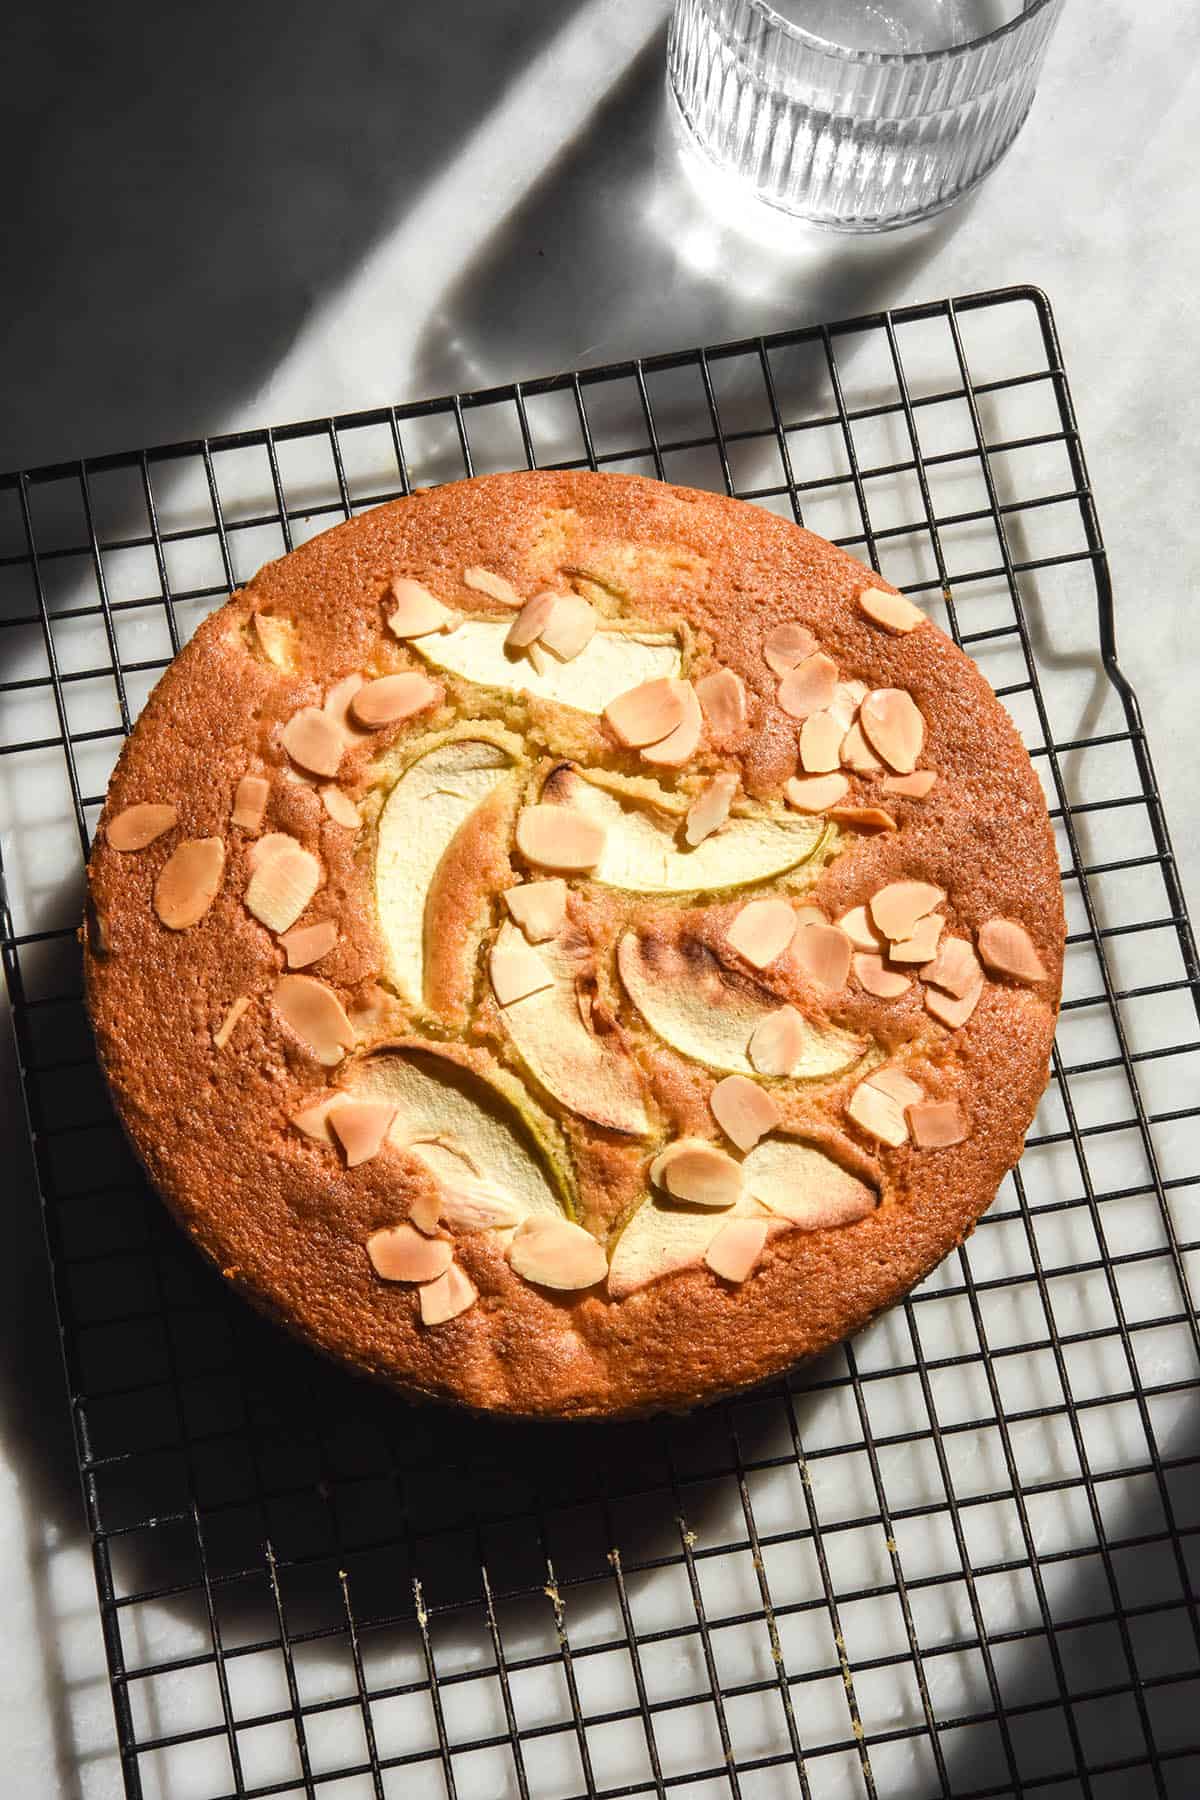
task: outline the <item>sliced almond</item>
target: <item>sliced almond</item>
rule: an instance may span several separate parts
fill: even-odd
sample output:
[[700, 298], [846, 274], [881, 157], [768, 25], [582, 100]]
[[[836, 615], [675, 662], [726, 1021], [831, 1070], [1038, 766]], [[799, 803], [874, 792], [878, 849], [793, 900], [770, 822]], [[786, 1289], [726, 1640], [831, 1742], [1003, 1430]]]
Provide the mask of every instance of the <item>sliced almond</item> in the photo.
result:
[[745, 1076], [733, 1074], [718, 1082], [710, 1094], [709, 1103], [713, 1115], [721, 1129], [741, 1151], [748, 1152], [768, 1133], [777, 1127], [782, 1117], [780, 1110], [770, 1093]]
[[747, 717], [746, 691], [743, 679], [733, 670], [722, 668], [702, 677], [695, 684], [695, 690], [708, 726], [715, 737], [722, 740], [737, 737], [745, 728]]
[[489, 974], [492, 987], [499, 1005], [504, 1007], [553, 986], [553, 973], [543, 958], [522, 937], [515, 933], [505, 942], [492, 947], [489, 957]]
[[396, 637], [404, 640], [451, 628], [458, 622], [458, 616], [421, 583], [409, 578], [396, 576], [392, 580], [389, 587], [395, 606], [387, 621], [389, 628]]
[[336, 776], [345, 748], [345, 739], [334, 718], [319, 708], [310, 705], [299, 709], [289, 720], [282, 731], [282, 744], [290, 758], [303, 769], [315, 775], [329, 777]]
[[290, 1123], [310, 1139], [327, 1144], [333, 1142], [329, 1121], [330, 1114], [336, 1106], [345, 1104], [345, 1097], [340, 1093], [329, 1094], [290, 1117]]
[[947, 898], [944, 891], [930, 883], [912, 880], [903, 880], [888, 884], [876, 892], [868, 903], [871, 920], [885, 938], [893, 942], [901, 941], [911, 936], [918, 922]]
[[748, 902], [734, 917], [726, 931], [726, 941], [754, 967], [761, 969], [776, 961], [788, 947], [796, 930], [795, 912], [788, 903], [780, 899], [765, 899]]
[[375, 1157], [383, 1146], [396, 1112], [395, 1106], [382, 1101], [348, 1099], [331, 1110], [329, 1117], [332, 1130], [344, 1150], [347, 1167], [355, 1167]]
[[868, 691], [864, 683], [853, 681], [849, 682], [839, 681], [829, 708], [830, 715], [838, 721], [844, 734], [850, 729], [854, 722], [862, 699]]
[[276, 854], [294, 845], [297, 841], [288, 832], [270, 832], [259, 838], [247, 847], [246, 864], [250, 871], [254, 872]]
[[295, 629], [290, 621], [278, 619], [269, 615], [255, 614], [253, 620], [254, 629], [259, 645], [268, 661], [281, 670], [289, 670], [292, 664]]
[[112, 848], [120, 852], [140, 851], [176, 825], [178, 817], [177, 809], [173, 804], [136, 803], [125, 808], [109, 822], [106, 832], [107, 841]]
[[933, 787], [937, 779], [936, 770], [922, 769], [907, 775], [887, 775], [881, 785], [885, 793], [917, 799], [926, 797]]
[[924, 745], [926, 721], [906, 689], [886, 688], [869, 692], [860, 707], [859, 722], [870, 746], [892, 770], [902, 775], [913, 772]]
[[823, 813], [842, 799], [849, 790], [849, 784], [845, 777], [839, 773], [790, 778], [785, 785], [785, 796], [787, 803], [800, 812], [810, 814]]
[[904, 597], [878, 588], [868, 588], [859, 594], [858, 603], [864, 614], [874, 622], [895, 634], [907, 634], [924, 622], [925, 616], [915, 605]]
[[978, 930], [977, 939], [979, 954], [988, 969], [1024, 983], [1033, 984], [1046, 979], [1046, 970], [1029, 933], [1024, 926], [1013, 920], [998, 917], [989, 920]]
[[911, 978], [888, 968], [878, 953], [858, 950], [853, 957], [853, 971], [863, 989], [874, 996], [883, 999], [897, 999], [911, 988]]
[[325, 919], [306, 926], [295, 926], [283, 932], [280, 941], [285, 953], [289, 970], [306, 967], [319, 960], [332, 950], [338, 939], [338, 927], [332, 919]]
[[795, 908], [796, 925], [824, 925], [830, 923], [820, 907], [809, 903]]
[[419, 672], [406, 671], [365, 682], [350, 702], [349, 715], [354, 722], [368, 730], [376, 730], [405, 720], [435, 703], [439, 694], [438, 686]]
[[511, 582], [495, 572], [477, 565], [464, 568], [462, 577], [464, 584], [475, 591], [483, 593], [507, 606], [519, 609], [523, 603], [521, 597]]
[[878, 1087], [865, 1081], [855, 1089], [846, 1107], [846, 1115], [871, 1137], [892, 1147], [899, 1147], [908, 1140], [908, 1129], [902, 1104]]
[[221, 1024], [213, 1034], [214, 1047], [220, 1051], [227, 1047], [239, 1022], [249, 1008], [251, 1001], [248, 996], [243, 995], [233, 1000], [225, 1015]]
[[866, 1081], [906, 1108], [924, 1100], [924, 1089], [895, 1064], [885, 1064], [872, 1072]]
[[428, 1238], [406, 1221], [398, 1225], [374, 1232], [366, 1241], [366, 1252], [377, 1274], [385, 1280], [421, 1284], [434, 1281], [444, 1274], [452, 1264], [453, 1246], [446, 1238]]
[[570, 872], [582, 872], [595, 868], [603, 853], [606, 833], [602, 824], [569, 807], [539, 803], [525, 808], [518, 814], [515, 836], [517, 848], [527, 860], [542, 867]]
[[225, 864], [225, 845], [220, 837], [186, 840], [178, 845], [160, 871], [154, 889], [154, 908], [161, 922], [171, 930], [184, 930], [194, 925], [207, 913], [221, 886]]
[[842, 741], [840, 752], [840, 762], [855, 773], [872, 774], [880, 772], [883, 766], [871, 751], [859, 722], [854, 721]]
[[922, 978], [956, 998], [962, 999], [981, 976], [980, 964], [972, 946], [967, 940], [955, 937], [942, 938], [936, 956], [930, 965], [922, 970]]
[[597, 628], [597, 617], [590, 603], [580, 595], [570, 593], [557, 595], [548, 620], [541, 632], [539, 642], [561, 661], [570, 661], [580, 654], [590, 642]]
[[723, 772], [712, 776], [690, 804], [686, 816], [684, 836], [688, 845], [694, 847], [711, 835], [723, 825], [728, 817], [733, 798], [738, 789], [738, 776]]
[[956, 997], [946, 994], [935, 988], [926, 986], [924, 994], [926, 1010], [942, 1024], [953, 1030], [957, 1030], [967, 1023], [976, 1008], [984, 987], [984, 981], [982, 973], [962, 997]]
[[822, 923], [801, 925], [797, 929], [791, 945], [791, 960], [798, 970], [818, 987], [828, 991], [840, 991], [846, 984], [850, 971], [852, 948], [849, 938], [836, 926]]
[[682, 690], [684, 713], [681, 723], [663, 739], [652, 745], [642, 747], [640, 753], [643, 760], [655, 766], [681, 768], [694, 757], [699, 745], [703, 729], [703, 715], [694, 690], [689, 683], [680, 681], [675, 684]]
[[441, 1276], [419, 1288], [419, 1304], [422, 1323], [427, 1327], [436, 1327], [452, 1320], [471, 1308], [478, 1299], [478, 1290], [468, 1274], [456, 1263], [451, 1263]]
[[327, 692], [322, 704], [322, 711], [334, 722], [346, 744], [351, 745], [361, 742], [363, 734], [354, 726], [350, 718], [350, 706], [355, 696], [365, 684], [366, 678], [361, 672], [355, 671], [335, 683]]
[[761, 1020], [752, 1032], [747, 1048], [748, 1058], [758, 1073], [767, 1076], [788, 1076], [800, 1057], [806, 1042], [803, 1019], [794, 1007], [786, 1004]]
[[302, 914], [319, 886], [322, 872], [319, 860], [296, 841], [285, 836], [284, 842], [256, 863], [244, 896], [246, 909], [270, 930], [279, 933], [287, 931]]
[[908, 1118], [913, 1140], [919, 1148], [928, 1149], [950, 1147], [964, 1141], [968, 1134], [966, 1122], [957, 1101], [940, 1102], [924, 1100], [908, 1107]]
[[521, 884], [506, 891], [504, 897], [509, 913], [531, 943], [540, 943], [558, 936], [566, 922], [566, 884], [560, 877]]
[[851, 909], [835, 922], [849, 938], [856, 949], [871, 952], [879, 951], [885, 942], [881, 933], [873, 924], [866, 906], [859, 905]]
[[735, 1205], [742, 1195], [743, 1185], [740, 1167], [734, 1160], [716, 1146], [701, 1139], [681, 1139], [667, 1146], [651, 1165], [650, 1179], [674, 1198], [689, 1204], [714, 1209], [724, 1209]]
[[832, 713], [825, 711], [810, 714], [804, 721], [800, 734], [799, 747], [800, 762], [805, 771], [812, 775], [831, 774], [838, 769], [844, 729]]
[[281, 1019], [310, 1050], [318, 1062], [327, 1067], [335, 1066], [355, 1043], [355, 1034], [338, 997], [331, 988], [315, 978], [304, 974], [285, 974], [276, 981], [272, 995], [273, 1004]]
[[[440, 1232], [441, 1210], [443, 1196], [438, 1188], [417, 1195], [409, 1205], [408, 1221], [427, 1237], [437, 1237]], [[394, 1132], [389, 1135], [394, 1139]]]
[[268, 778], [250, 774], [241, 776], [236, 789], [230, 821], [237, 827], [255, 833], [261, 829], [270, 793], [270, 784]]
[[527, 646], [525, 653], [532, 668], [540, 675], [546, 675], [552, 666], [552, 658], [544, 651], [540, 641], [534, 641]]
[[684, 722], [686, 707], [686, 694], [691, 691], [687, 683], [665, 677], [647, 681], [617, 696], [604, 710], [604, 718], [621, 744], [630, 748], [641, 748], [661, 742]]
[[334, 784], [326, 784], [319, 789], [319, 794], [326, 812], [334, 822], [348, 829], [358, 829], [362, 822], [358, 808], [352, 799], [340, 788]]
[[803, 660], [785, 674], [780, 683], [777, 696], [780, 707], [790, 716], [797, 719], [804, 719], [814, 713], [827, 710], [835, 698], [837, 686], [837, 666], [826, 654], [818, 652]]
[[890, 960], [897, 963], [918, 965], [929, 963], [934, 959], [945, 922], [941, 914], [929, 914], [918, 921], [911, 935], [904, 939], [892, 942], [889, 954]]
[[511, 651], [526, 649], [541, 637], [544, 628], [549, 622], [559, 596], [551, 591], [545, 590], [536, 594], [524, 603], [505, 636], [505, 647]]
[[509, 1248], [509, 1263], [516, 1273], [531, 1283], [561, 1291], [570, 1291], [592, 1287], [607, 1275], [607, 1260], [602, 1246], [582, 1228], [565, 1220], [531, 1216], [525, 1219], [516, 1231]]
[[763, 1218], [736, 1218], [724, 1223], [704, 1253], [704, 1261], [708, 1268], [720, 1278], [738, 1285], [746, 1280], [758, 1263], [767, 1240], [769, 1223]]
[[842, 806], [828, 808], [828, 817], [840, 825], [863, 831], [897, 831], [899, 827], [893, 816], [882, 808], [870, 806], [865, 807]]
[[768, 666], [781, 679], [816, 651], [817, 639], [810, 629], [797, 622], [786, 622], [774, 628], [765, 639], [763, 645], [763, 656]]

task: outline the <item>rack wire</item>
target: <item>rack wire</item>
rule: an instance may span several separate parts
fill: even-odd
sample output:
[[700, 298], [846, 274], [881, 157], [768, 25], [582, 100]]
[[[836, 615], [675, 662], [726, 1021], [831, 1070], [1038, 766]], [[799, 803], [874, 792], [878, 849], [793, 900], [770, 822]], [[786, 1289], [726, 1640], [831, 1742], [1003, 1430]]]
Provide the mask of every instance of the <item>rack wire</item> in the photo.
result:
[[[129, 1796], [573, 1800], [642, 1794], [876, 1800], [1179, 1796], [1200, 1790], [1198, 1543], [1196, 1098], [1200, 972], [1136, 699], [1118, 664], [1108, 569], [1051, 308], [1036, 289], [1013, 288], [442, 399], [43, 468], [0, 479], [1, 796], [7, 873], [0, 931], [61, 1330], [124, 1780]], [[98, 1078], [81, 1005], [76, 940], [84, 859], [110, 767], [149, 687], [201, 617], [261, 563], [329, 524], [414, 487], [499, 468], [546, 465], [631, 470], [740, 495], [830, 535], [919, 599], [976, 659], [1024, 733], [1058, 833], [1069, 925], [1065, 997], [1051, 1080], [1021, 1161], [976, 1234], [907, 1300], [850, 1343], [779, 1382], [685, 1418], [620, 1427], [521, 1427], [406, 1407], [284, 1340], [223, 1291], [171, 1226], [134, 1168]]]

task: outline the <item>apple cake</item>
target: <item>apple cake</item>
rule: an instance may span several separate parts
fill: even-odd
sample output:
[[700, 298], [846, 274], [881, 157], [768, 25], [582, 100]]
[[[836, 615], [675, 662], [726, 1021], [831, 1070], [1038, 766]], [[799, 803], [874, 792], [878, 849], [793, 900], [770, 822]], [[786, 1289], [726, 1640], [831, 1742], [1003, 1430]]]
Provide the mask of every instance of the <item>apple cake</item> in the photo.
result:
[[228, 1282], [312, 1344], [408, 1393], [520, 1416], [627, 1415], [684, 1406], [751, 1384], [834, 1343], [902, 1295], [968, 1233], [1015, 1159], [1045, 1083], [1060, 986], [1064, 922], [1054, 843], [1039, 782], [1006, 714], [975, 667], [920, 610], [835, 546], [753, 505], [627, 476], [535, 471], [455, 483], [376, 508], [269, 565], [201, 626], [156, 687], [115, 768], [91, 860], [84, 937], [87, 997], [103, 1068], [129, 1139], [166, 1204]]

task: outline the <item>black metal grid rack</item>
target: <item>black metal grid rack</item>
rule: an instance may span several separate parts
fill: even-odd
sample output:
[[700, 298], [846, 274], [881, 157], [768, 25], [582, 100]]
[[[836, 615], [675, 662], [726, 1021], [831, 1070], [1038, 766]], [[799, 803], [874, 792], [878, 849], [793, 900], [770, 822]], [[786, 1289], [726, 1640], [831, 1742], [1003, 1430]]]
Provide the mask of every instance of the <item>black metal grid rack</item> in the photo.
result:
[[[1188, 1281], [1196, 1252], [1197, 961], [1136, 701], [1117, 664], [1107, 566], [1053, 320], [1043, 295], [1017, 288], [446, 399], [42, 469], [0, 480], [0, 593], [7, 896], [0, 926], [56, 1291], [125, 1783], [130, 1796], [493, 1797], [804, 1795], [803, 1800], [1182, 1795], [1200, 1792], [1197, 1427], [1200, 1334]], [[80, 1005], [75, 943], [83, 861], [110, 765], [147, 689], [197, 620], [263, 561], [335, 520], [414, 486], [526, 463], [630, 469], [740, 494], [834, 536], [920, 599], [978, 660], [1024, 732], [1059, 834], [1070, 929], [1066, 995], [1051, 1081], [1023, 1160], [977, 1233], [908, 1300], [863, 1335], [783, 1382], [686, 1419], [607, 1429], [500, 1426], [402, 1406], [284, 1341], [221, 1290], [178, 1237], [134, 1171], [98, 1081]]]

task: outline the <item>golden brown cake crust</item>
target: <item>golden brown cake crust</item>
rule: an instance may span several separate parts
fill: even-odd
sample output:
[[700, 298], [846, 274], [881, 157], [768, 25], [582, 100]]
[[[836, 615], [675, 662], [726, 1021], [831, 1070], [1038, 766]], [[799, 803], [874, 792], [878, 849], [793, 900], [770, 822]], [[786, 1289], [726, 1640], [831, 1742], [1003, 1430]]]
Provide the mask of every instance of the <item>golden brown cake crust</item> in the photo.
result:
[[[124, 1125], [155, 1186], [204, 1253], [251, 1300], [320, 1348], [411, 1393], [518, 1415], [616, 1415], [687, 1405], [754, 1382], [842, 1338], [904, 1293], [970, 1231], [1015, 1160], [1045, 1084], [1061, 979], [1064, 920], [1055, 849], [1040, 786], [1011, 722], [972, 663], [932, 625], [898, 636], [865, 618], [856, 597], [880, 579], [828, 543], [752, 505], [630, 477], [522, 472], [447, 486], [364, 513], [268, 567], [201, 626], [156, 687], [116, 767], [90, 865], [85, 984], [101, 1060]], [[929, 1017], [919, 979], [899, 1000], [879, 1001], [852, 984], [830, 1001], [797, 976], [771, 985], [810, 1015], [897, 1052], [930, 1099], [956, 1098], [970, 1126], [963, 1142], [937, 1151], [877, 1145], [844, 1118], [855, 1075], [782, 1094], [786, 1124], [842, 1144], [841, 1161], [875, 1170], [884, 1202], [856, 1225], [773, 1236], [753, 1277], [735, 1286], [693, 1267], [613, 1302], [602, 1289], [559, 1295], [519, 1279], [494, 1235], [464, 1238], [458, 1256], [479, 1289], [479, 1303], [437, 1329], [421, 1325], [414, 1287], [378, 1279], [363, 1249], [368, 1235], [402, 1218], [429, 1178], [398, 1153], [354, 1167], [288, 1123], [293, 1113], [345, 1074], [320, 1068], [280, 1021], [269, 996], [286, 963], [279, 942], [243, 904], [254, 836], [229, 823], [235, 785], [247, 771], [271, 779], [264, 831], [289, 832], [320, 859], [323, 879], [301, 920], [336, 919], [339, 942], [312, 972], [338, 992], [366, 1047], [414, 1031], [412, 1015], [389, 994], [373, 896], [372, 825], [387, 757], [469, 715], [521, 732], [531, 751], [640, 772], [598, 719], [535, 702], [515, 704], [438, 674], [439, 697], [421, 716], [357, 744], [341, 766], [339, 785], [364, 804], [360, 832], [333, 821], [313, 784], [290, 777], [280, 735], [289, 718], [345, 675], [424, 668], [420, 656], [385, 630], [386, 587], [398, 573], [419, 580], [450, 606], [477, 614], [506, 610], [462, 582], [473, 564], [501, 573], [524, 595], [569, 583], [608, 611], [682, 631], [689, 679], [725, 665], [746, 680], [750, 726], [737, 752], [704, 748], [682, 776], [735, 770], [752, 800], [778, 802], [797, 765], [798, 723], [780, 708], [761, 644], [776, 623], [803, 620], [846, 679], [910, 692], [927, 723], [923, 764], [938, 772], [927, 799], [882, 797], [879, 778], [852, 778], [852, 799], [889, 808], [898, 831], [849, 834], [807, 895], [834, 920], [894, 879], [924, 879], [945, 890], [946, 931], [971, 939], [995, 916], [1024, 924], [1047, 972], [1036, 985], [989, 978], [968, 1024], [952, 1032]], [[619, 1219], [644, 1189], [647, 1160], [671, 1136], [721, 1138], [706, 1104], [717, 1075], [649, 1041], [617, 985], [601, 971], [595, 1002], [627, 1036], [649, 1096], [653, 1132], [641, 1142], [580, 1123], [550, 1105], [580, 1171], [579, 1217], [596, 1230]], [[457, 842], [435, 966], [451, 1021], [439, 1034], [516, 1068], [482, 981], [467, 1023], [470, 982], [455, 957], [478, 958], [478, 897], [519, 877], [491, 833]], [[226, 842], [223, 885], [207, 914], [189, 930], [166, 930], [153, 909], [155, 879], [178, 841], [212, 836]], [[124, 808], [141, 801], [174, 803], [179, 825], [132, 855], [111, 848], [105, 829]], [[268, 661], [249, 623], [256, 612], [291, 622], [291, 669]], [[251, 1001], [223, 1050], [212, 1039], [239, 996]], [[604, 914], [604, 899], [572, 903]]]

